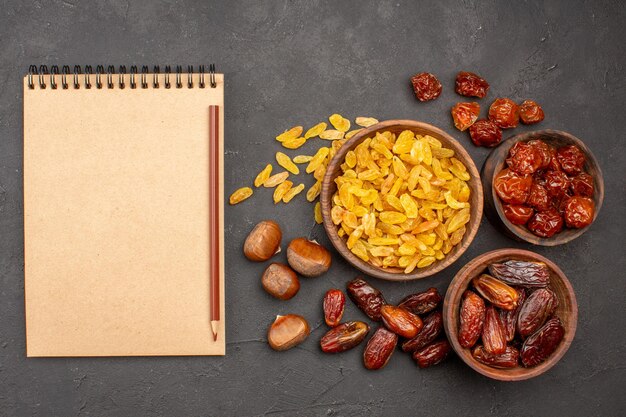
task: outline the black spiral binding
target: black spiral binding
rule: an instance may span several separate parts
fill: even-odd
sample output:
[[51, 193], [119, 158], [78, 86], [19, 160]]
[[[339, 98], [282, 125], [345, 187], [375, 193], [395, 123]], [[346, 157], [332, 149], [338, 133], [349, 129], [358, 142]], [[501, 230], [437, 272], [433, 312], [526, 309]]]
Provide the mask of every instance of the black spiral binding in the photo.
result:
[[[62, 66], [60, 71], [58, 65], [51, 66], [50, 71], [46, 65], [30, 65], [27, 77], [28, 89], [34, 89], [38, 87], [45, 90], [49, 84], [51, 89], [58, 89], [59, 85], [57, 81], [60, 76], [60, 84], [62, 89], [69, 89], [68, 77], [73, 73], [73, 80], [71, 84], [75, 90], [82, 86], [86, 89], [92, 89], [91, 77], [94, 73], [92, 65], [74, 65], [73, 70], [67, 65]], [[97, 65], [95, 73], [95, 85], [98, 90], [104, 87], [108, 89], [120, 88], [124, 90], [127, 71], [126, 66], [121, 64], [118, 68], [118, 74], [117, 84], [115, 83], [116, 67], [110, 64], [106, 68], [102, 65]], [[148, 76], [149, 72], [149, 66], [141, 66], [141, 75], [138, 71], [138, 66], [132, 65], [129, 72], [129, 84], [131, 89], [136, 89], [138, 83], [143, 90], [149, 88]], [[184, 88], [183, 79], [183, 66], [177, 64], [174, 83], [175, 88], [180, 89]], [[153, 68], [152, 88], [157, 89], [161, 87], [160, 81], [160, 66], [156, 65]], [[171, 65], [165, 65], [163, 87], [169, 90], [172, 86], [170, 78], [172, 71]], [[215, 64], [209, 64], [209, 85], [212, 89], [217, 87]], [[186, 85], [189, 89], [194, 88], [194, 65], [188, 65]], [[205, 65], [199, 65], [198, 76], [198, 88], [206, 88], [205, 77]], [[84, 78], [81, 84], [80, 76], [84, 74]], [[107, 77], [104, 83], [102, 77]], [[139, 80], [136, 79], [139, 74]]]

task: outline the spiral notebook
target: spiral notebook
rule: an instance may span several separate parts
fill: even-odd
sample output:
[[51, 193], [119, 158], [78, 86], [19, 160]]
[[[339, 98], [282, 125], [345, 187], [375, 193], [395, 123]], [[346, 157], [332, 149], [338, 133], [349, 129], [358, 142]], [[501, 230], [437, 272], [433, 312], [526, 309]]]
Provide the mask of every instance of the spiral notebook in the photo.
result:
[[[210, 70], [177, 67], [174, 71], [131, 67], [127, 74], [125, 67], [78, 67], [48, 68], [32, 68], [24, 80], [24, 202], [25, 264], [25, 299], [27, 356], [133, 356], [156, 355], [223, 355], [225, 351], [223, 250], [219, 253], [221, 322], [217, 341], [213, 340], [209, 319], [210, 302], [209, 291], [209, 192], [218, 192], [219, 211], [223, 212], [223, 128], [219, 134], [219, 190], [209, 188], [209, 105], [221, 106], [219, 125], [223, 127], [224, 77]], [[220, 212], [219, 245], [223, 249], [223, 217]]]

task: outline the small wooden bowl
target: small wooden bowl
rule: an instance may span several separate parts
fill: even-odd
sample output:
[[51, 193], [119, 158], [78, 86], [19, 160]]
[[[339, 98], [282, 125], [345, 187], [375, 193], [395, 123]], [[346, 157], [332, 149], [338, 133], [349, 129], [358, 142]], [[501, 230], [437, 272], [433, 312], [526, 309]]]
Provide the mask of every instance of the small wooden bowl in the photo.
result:
[[506, 167], [505, 161], [513, 145], [519, 141], [527, 141], [535, 139], [540, 139], [553, 146], [558, 147], [569, 145], [576, 145], [582, 150], [586, 157], [586, 162], [584, 170], [594, 178], [594, 198], [595, 207], [594, 222], [602, 206], [604, 195], [604, 188], [603, 175], [598, 163], [591, 151], [581, 140], [566, 132], [555, 130], [541, 130], [518, 134], [508, 139], [490, 153], [483, 166], [481, 174], [484, 194], [486, 215], [493, 224], [515, 239], [533, 244], [545, 246], [554, 246], [563, 244], [575, 239], [585, 233], [591, 225], [580, 229], [572, 229], [564, 227], [562, 231], [549, 238], [542, 238], [529, 231], [526, 227], [513, 224], [505, 217], [503, 206], [493, 186], [494, 179], [499, 172]]
[[[505, 381], [518, 381], [535, 377], [545, 372], [554, 366], [563, 356], [570, 346], [575, 335], [577, 325], [578, 309], [576, 298], [571, 285], [565, 275], [557, 265], [544, 257], [531, 251], [510, 248], [492, 251], [479, 256], [471, 261], [458, 272], [451, 282], [446, 293], [443, 306], [443, 322], [448, 339], [457, 355], [468, 365], [476, 371], [490, 378]], [[546, 361], [534, 367], [526, 368], [520, 366], [516, 368], [506, 369], [493, 368], [477, 361], [472, 357], [470, 349], [462, 348], [458, 341], [459, 314], [462, 295], [469, 286], [472, 279], [486, 270], [488, 264], [505, 261], [511, 259], [543, 262], [550, 268], [550, 283], [549, 288], [555, 292], [559, 302], [555, 315], [559, 317], [565, 330], [564, 337], [557, 349]]]
[[[330, 161], [322, 185], [320, 199], [324, 226], [330, 240], [339, 253], [351, 264], [367, 275], [391, 281], [406, 281], [424, 278], [432, 275], [449, 266], [463, 254], [474, 238], [481, 222], [483, 206], [483, 193], [478, 171], [473, 161], [462, 145], [451, 136], [443, 131], [429, 124], [410, 120], [389, 120], [371, 126], [362, 130], [344, 144]], [[395, 268], [380, 268], [362, 260], [356, 256], [347, 248], [346, 243], [337, 233], [337, 227], [331, 220], [332, 197], [337, 189], [335, 179], [341, 172], [340, 165], [344, 162], [347, 152], [353, 149], [365, 139], [372, 136], [378, 131], [389, 131], [398, 134], [405, 130], [410, 130], [420, 135], [429, 135], [441, 141], [444, 147], [455, 150], [455, 155], [466, 167], [471, 177], [467, 184], [471, 190], [470, 201], [470, 218], [463, 240], [448, 253], [445, 258], [425, 268], [415, 270], [409, 274], [404, 274], [403, 269]]]

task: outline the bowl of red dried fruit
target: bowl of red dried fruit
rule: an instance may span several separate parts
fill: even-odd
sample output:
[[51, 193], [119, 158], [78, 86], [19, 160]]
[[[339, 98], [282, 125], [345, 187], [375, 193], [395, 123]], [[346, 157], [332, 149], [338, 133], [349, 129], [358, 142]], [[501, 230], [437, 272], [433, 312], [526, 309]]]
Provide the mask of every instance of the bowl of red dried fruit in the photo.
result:
[[570, 346], [576, 331], [578, 310], [575, 294], [566, 276], [557, 265], [539, 254], [521, 249], [500, 249], [480, 255], [462, 268], [453, 279], [446, 293], [443, 308], [443, 316], [445, 331], [453, 349], [464, 362], [479, 373], [491, 378], [504, 381], [524, 380], [540, 375], [554, 366], [563, 356]]
[[489, 155], [482, 169], [482, 179], [487, 216], [492, 222], [514, 238], [534, 244], [546, 246], [553, 246], [566, 243], [585, 233], [596, 218], [603, 202], [604, 192], [603, 175], [595, 157], [581, 140], [566, 132], [554, 130], [541, 130], [513, 136], [504, 142]]

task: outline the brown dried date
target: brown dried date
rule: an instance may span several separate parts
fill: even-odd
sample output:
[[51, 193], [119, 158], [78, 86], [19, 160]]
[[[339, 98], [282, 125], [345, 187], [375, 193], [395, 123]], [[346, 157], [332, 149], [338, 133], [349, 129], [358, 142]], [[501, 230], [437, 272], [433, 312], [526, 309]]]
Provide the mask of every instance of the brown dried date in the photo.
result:
[[472, 352], [473, 358], [486, 365], [496, 368], [513, 368], [518, 365], [519, 351], [515, 347], [507, 346], [503, 354], [495, 355], [486, 351], [483, 346], [480, 345], [475, 347]]
[[521, 362], [526, 367], [534, 366], [546, 360], [556, 349], [563, 338], [565, 331], [558, 317], [554, 317], [546, 322], [539, 330], [526, 339], [520, 351]]
[[523, 205], [518, 205], [506, 204], [503, 206], [505, 217], [512, 223], [518, 225], [523, 225], [527, 223], [534, 213], [533, 208]]
[[457, 74], [455, 85], [455, 91], [459, 94], [463, 96], [483, 98], [487, 94], [489, 87], [488, 82], [476, 74], [471, 72], [466, 72], [462, 71]]
[[502, 324], [505, 332], [505, 337], [507, 342], [511, 342], [515, 338], [517, 323], [519, 312], [526, 298], [526, 291], [520, 287], [515, 290], [518, 292], [518, 306], [513, 310], [499, 310], [500, 318]]
[[367, 283], [366, 281], [359, 277], [358, 277], [347, 284], [347, 291], [349, 296], [356, 305], [360, 309], [371, 319], [375, 321], [380, 321], [381, 317], [380, 311], [382, 306], [386, 304], [386, 302], [381, 292]]
[[401, 307], [389, 305], [384, 305], [381, 309], [381, 317], [384, 325], [391, 331], [405, 338], [411, 339], [417, 335], [423, 327], [423, 323], [420, 317]]
[[442, 300], [441, 296], [436, 288], [430, 288], [423, 292], [412, 294], [404, 298], [398, 305], [399, 306], [415, 314], [421, 315], [429, 312], [435, 309]]
[[482, 298], [475, 293], [469, 290], [466, 290], [463, 296], [460, 312], [460, 321], [458, 339], [461, 346], [465, 348], [470, 348], [476, 343], [482, 332], [485, 318], [485, 304]]
[[540, 105], [534, 101], [530, 100], [525, 100], [519, 107], [519, 113], [522, 123], [527, 124], [534, 124], [544, 120], [544, 113]]
[[335, 289], [331, 289], [326, 292], [323, 301], [323, 307], [325, 322], [330, 327], [336, 327], [340, 322], [344, 313], [345, 303], [345, 295], [341, 290]]
[[481, 296], [495, 306], [505, 310], [512, 310], [517, 306], [518, 294], [516, 290], [503, 282], [486, 274], [482, 274], [472, 280], [473, 286]]
[[549, 289], [545, 288], [540, 288], [530, 294], [520, 309], [517, 321], [517, 330], [519, 335], [524, 339], [539, 329], [554, 312], [558, 306], [558, 300], [555, 293]]
[[331, 329], [321, 338], [320, 343], [321, 350], [326, 353], [339, 353], [353, 348], [359, 344], [365, 337], [369, 331], [369, 327], [366, 323], [358, 321], [351, 321], [339, 325]]
[[435, 365], [443, 361], [448, 355], [451, 349], [449, 342], [445, 339], [429, 345], [412, 353], [412, 357], [420, 368], [427, 368]]
[[510, 99], [506, 98], [497, 98], [490, 106], [488, 115], [490, 120], [496, 124], [500, 128], [504, 129], [517, 127], [519, 120], [519, 109], [516, 103]]
[[499, 314], [493, 306], [488, 306], [486, 310], [485, 319], [481, 337], [485, 351], [489, 353], [498, 355], [504, 353], [506, 349], [506, 337], [503, 325], [501, 323]]
[[388, 362], [394, 351], [398, 341], [398, 336], [394, 333], [381, 326], [380, 326], [368, 342], [364, 351], [363, 356], [364, 364], [367, 369], [374, 370], [383, 368]]
[[550, 281], [550, 272], [547, 266], [542, 262], [532, 262], [516, 260], [510, 260], [500, 263], [489, 264], [488, 269], [492, 276], [502, 281], [507, 284], [512, 285], [530, 288], [541, 287], [545, 287], [549, 285]]
[[442, 315], [440, 311], [434, 311], [424, 318], [423, 322], [423, 326], [420, 332], [413, 338], [402, 343], [402, 350], [405, 352], [412, 352], [421, 349], [434, 341], [438, 337], [441, 332], [443, 324]]
[[433, 74], [424, 72], [414, 75], [411, 79], [413, 90], [418, 100], [425, 101], [436, 99], [441, 94], [442, 86], [440, 82]]
[[485, 119], [480, 119], [473, 123], [469, 128], [471, 141], [477, 146], [493, 147], [499, 144], [502, 138], [502, 132], [499, 127], [495, 125], [492, 121]]
[[537, 236], [548, 238], [561, 231], [563, 226], [563, 219], [560, 214], [556, 209], [551, 208], [551, 209], [541, 212], [536, 213], [529, 221], [527, 224], [528, 229]]
[[575, 196], [565, 200], [564, 211], [564, 217], [567, 226], [571, 228], [582, 228], [587, 226], [592, 223], [595, 211], [595, 205], [592, 199], [584, 197]]

